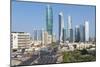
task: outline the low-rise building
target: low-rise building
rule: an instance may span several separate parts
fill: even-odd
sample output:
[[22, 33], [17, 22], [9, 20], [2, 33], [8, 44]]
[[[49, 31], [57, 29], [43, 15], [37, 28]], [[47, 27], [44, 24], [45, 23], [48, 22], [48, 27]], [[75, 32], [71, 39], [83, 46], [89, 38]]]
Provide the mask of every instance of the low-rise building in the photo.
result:
[[28, 48], [31, 46], [30, 42], [31, 44], [31, 40], [30, 36], [31, 38], [30, 33], [22, 32], [12, 32], [11, 35], [11, 48], [13, 49], [17, 49]]

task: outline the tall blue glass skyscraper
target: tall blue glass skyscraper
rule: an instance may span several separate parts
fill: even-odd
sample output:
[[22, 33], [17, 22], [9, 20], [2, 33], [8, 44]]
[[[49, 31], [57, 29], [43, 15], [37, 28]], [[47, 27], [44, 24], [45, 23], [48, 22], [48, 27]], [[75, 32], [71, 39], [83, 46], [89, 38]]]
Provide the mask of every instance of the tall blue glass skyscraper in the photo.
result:
[[53, 29], [53, 14], [52, 7], [49, 5], [47, 5], [46, 12], [46, 29], [49, 35], [52, 35]]

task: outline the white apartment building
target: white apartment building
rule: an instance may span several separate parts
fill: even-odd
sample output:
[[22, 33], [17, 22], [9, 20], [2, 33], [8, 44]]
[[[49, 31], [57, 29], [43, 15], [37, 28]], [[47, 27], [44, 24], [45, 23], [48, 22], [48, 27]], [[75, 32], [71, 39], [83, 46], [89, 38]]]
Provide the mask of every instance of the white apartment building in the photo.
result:
[[18, 49], [23, 48], [28, 48], [31, 44], [30, 45], [31, 42], [30, 33], [22, 32], [12, 32], [11, 35], [11, 47], [12, 49], [16, 49], [20, 48]]

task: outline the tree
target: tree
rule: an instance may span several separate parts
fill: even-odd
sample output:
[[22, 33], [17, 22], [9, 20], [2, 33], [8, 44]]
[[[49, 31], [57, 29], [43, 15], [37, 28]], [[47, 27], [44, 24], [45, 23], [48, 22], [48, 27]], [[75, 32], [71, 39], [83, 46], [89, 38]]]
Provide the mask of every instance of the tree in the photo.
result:
[[84, 55], [88, 54], [88, 51], [86, 49], [82, 49], [84, 50], [81, 50], [81, 54]]
[[64, 63], [71, 62], [84, 62], [95, 61], [96, 59], [97, 58], [93, 55], [88, 54], [88, 51], [85, 49], [84, 49], [80, 51], [78, 50], [66, 52], [62, 52], [63, 57], [63, 61]]

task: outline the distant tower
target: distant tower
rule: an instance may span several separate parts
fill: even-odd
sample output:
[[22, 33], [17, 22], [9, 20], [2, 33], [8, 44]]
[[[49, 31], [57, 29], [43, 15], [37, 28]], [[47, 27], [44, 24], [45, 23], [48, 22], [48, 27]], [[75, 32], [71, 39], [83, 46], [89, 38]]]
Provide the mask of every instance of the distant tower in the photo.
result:
[[42, 44], [44, 44], [44, 36], [45, 38], [44, 32], [44, 28], [42, 28], [42, 34], [41, 32], [42, 36]]
[[72, 20], [71, 16], [68, 16], [67, 29], [67, 40], [70, 40], [68, 41], [73, 42], [73, 33], [72, 24]]
[[81, 24], [80, 27], [80, 42], [85, 42], [85, 26]]
[[38, 40], [41, 41], [42, 41], [42, 29], [38, 30]]
[[72, 20], [71, 16], [68, 16], [68, 29], [72, 29]]
[[52, 7], [49, 5], [47, 5], [46, 12], [46, 29], [49, 35], [52, 35], [53, 29], [53, 14]]
[[63, 42], [63, 36], [64, 24], [64, 20], [63, 13], [61, 11], [59, 14], [59, 41], [62, 42]]
[[89, 25], [88, 21], [85, 21], [85, 41], [88, 42], [89, 40]]
[[33, 37], [34, 41], [38, 41], [38, 31], [37, 30], [33, 30]]
[[73, 42], [73, 29], [70, 29], [70, 37], [69, 41], [72, 42]]
[[63, 31], [63, 40], [65, 43], [66, 39], [66, 28], [64, 28]]
[[79, 42], [80, 40], [80, 31], [79, 26], [76, 26], [75, 29], [75, 42]]

